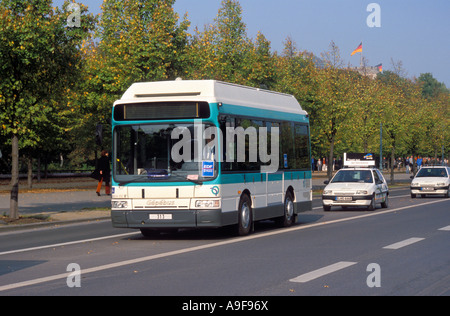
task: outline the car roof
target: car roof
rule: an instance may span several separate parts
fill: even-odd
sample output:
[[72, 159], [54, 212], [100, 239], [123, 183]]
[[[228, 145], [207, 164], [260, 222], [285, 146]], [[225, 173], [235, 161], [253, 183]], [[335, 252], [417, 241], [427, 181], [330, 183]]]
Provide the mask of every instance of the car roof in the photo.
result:
[[378, 168], [374, 167], [345, 167], [340, 169], [337, 171], [344, 170], [378, 170]]
[[424, 168], [449, 168], [448, 166], [436, 165], [429, 165], [431, 166], [426, 165], [421, 167]]

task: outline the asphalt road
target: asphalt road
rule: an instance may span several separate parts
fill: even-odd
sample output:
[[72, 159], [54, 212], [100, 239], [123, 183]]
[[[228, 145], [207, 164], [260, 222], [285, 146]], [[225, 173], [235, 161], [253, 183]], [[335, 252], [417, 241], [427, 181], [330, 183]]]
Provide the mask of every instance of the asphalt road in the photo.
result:
[[[214, 302], [214, 297], [207, 301], [204, 296], [251, 296], [254, 301], [261, 297], [270, 305], [272, 296], [333, 295], [450, 295], [450, 199], [436, 198], [411, 199], [408, 190], [392, 189], [389, 208], [371, 212], [361, 209], [322, 211], [319, 199], [315, 199], [313, 211], [301, 214], [296, 225], [287, 229], [275, 228], [270, 221], [257, 224], [255, 233], [245, 238], [231, 236], [226, 229], [200, 231], [184, 230], [174, 234], [164, 234], [156, 238], [144, 238], [138, 231], [113, 229], [109, 221], [30, 230], [0, 234], [0, 295], [126, 295], [177, 296], [177, 301], [171, 307], [176, 310], [200, 307], [195, 301]], [[74, 273], [74, 268], [81, 267], [80, 275]], [[217, 312], [228, 305], [215, 306]], [[206, 309], [214, 305], [201, 305]]]

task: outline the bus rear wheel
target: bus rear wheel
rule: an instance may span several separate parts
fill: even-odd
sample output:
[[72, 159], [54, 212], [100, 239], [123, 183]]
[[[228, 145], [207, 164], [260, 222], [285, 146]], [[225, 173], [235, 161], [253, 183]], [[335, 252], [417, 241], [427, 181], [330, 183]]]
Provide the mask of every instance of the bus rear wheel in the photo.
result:
[[237, 232], [239, 236], [243, 236], [247, 235], [252, 231], [253, 227], [253, 217], [251, 205], [251, 201], [250, 197], [246, 194], [244, 194], [241, 198], [239, 203], [238, 218], [238, 227]]
[[286, 194], [284, 206], [284, 212], [283, 216], [276, 219], [276, 224], [281, 227], [289, 227], [295, 222], [294, 205], [294, 199], [292, 194], [289, 190]]

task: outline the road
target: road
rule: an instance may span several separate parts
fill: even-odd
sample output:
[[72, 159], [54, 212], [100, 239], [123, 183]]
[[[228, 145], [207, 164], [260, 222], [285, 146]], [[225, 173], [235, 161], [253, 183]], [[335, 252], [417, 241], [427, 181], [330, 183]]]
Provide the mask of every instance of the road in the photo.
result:
[[[155, 295], [184, 297], [189, 296], [252, 296], [256, 301], [258, 297], [311, 295], [450, 295], [450, 199], [436, 198], [411, 199], [407, 189], [392, 189], [389, 209], [378, 208], [373, 212], [359, 209], [323, 211], [318, 197], [313, 202], [313, 210], [302, 214], [295, 226], [285, 229], [275, 228], [271, 222], [258, 223], [254, 234], [247, 237], [232, 237], [226, 229], [200, 231], [184, 230], [174, 234], [164, 234], [156, 238], [144, 238], [138, 231], [113, 229], [109, 221], [104, 221], [0, 234], [0, 295]], [[183, 303], [189, 303], [189, 298], [179, 299], [173, 308], [181, 310]], [[81, 268], [80, 276], [75, 273], [77, 267]], [[192, 304], [183, 306], [195, 308]]]

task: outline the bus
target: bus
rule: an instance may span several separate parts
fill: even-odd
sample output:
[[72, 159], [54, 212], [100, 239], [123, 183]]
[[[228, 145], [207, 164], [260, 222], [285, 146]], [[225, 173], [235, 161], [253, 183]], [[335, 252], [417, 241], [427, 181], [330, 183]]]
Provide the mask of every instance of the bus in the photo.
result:
[[186, 228], [215, 228], [227, 226], [234, 227], [236, 233], [242, 236], [253, 232], [255, 222], [271, 219], [284, 228], [294, 224], [300, 212], [311, 210], [312, 196], [309, 115], [292, 95], [213, 80], [177, 80], [171, 81], [135, 83], [114, 103], [112, 113], [112, 204], [111, 215], [113, 227], [140, 229], [145, 237], [162, 231]]

